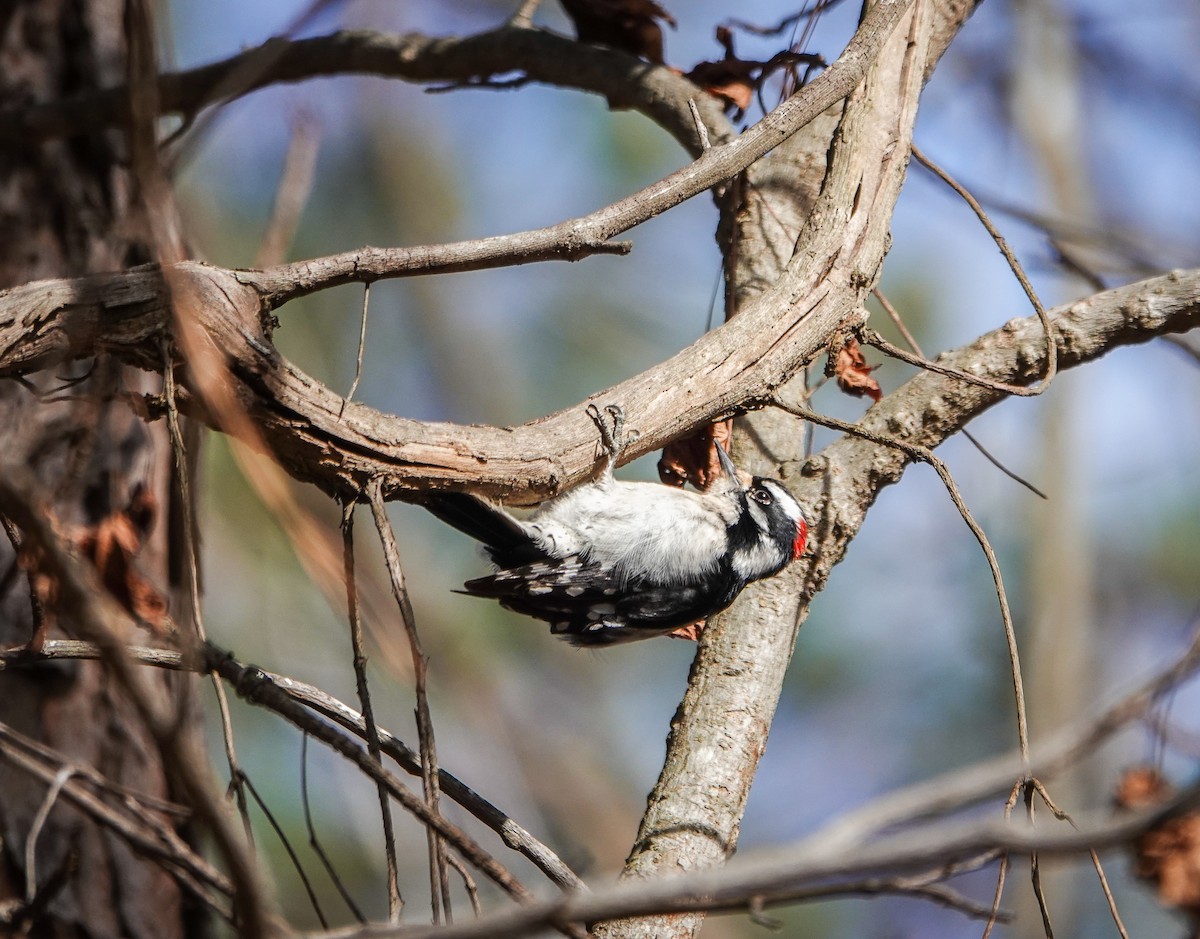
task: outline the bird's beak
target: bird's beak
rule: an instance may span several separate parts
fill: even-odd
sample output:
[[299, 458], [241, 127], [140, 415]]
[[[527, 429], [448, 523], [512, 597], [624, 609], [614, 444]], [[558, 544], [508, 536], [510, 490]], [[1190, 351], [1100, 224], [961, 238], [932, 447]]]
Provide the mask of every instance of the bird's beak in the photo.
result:
[[743, 485], [737, 470], [730, 457], [722, 445], [714, 440], [714, 445], [718, 454], [718, 458], [725, 476], [730, 483], [739, 486]]
[[718, 442], [714, 441], [714, 445], [716, 449], [720, 463], [727, 476], [731, 478], [736, 478], [736, 469], [730, 457], [722, 445]]

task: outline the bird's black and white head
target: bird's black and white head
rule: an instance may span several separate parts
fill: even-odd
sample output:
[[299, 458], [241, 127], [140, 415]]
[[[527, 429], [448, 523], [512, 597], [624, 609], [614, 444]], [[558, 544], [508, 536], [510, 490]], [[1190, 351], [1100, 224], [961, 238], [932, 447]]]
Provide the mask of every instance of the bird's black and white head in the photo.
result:
[[740, 508], [729, 532], [730, 564], [735, 575], [745, 583], [773, 575], [803, 553], [807, 537], [807, 523], [800, 505], [779, 480], [754, 476], [747, 486], [742, 484], [729, 457], [718, 443], [718, 455], [727, 478], [725, 484]]

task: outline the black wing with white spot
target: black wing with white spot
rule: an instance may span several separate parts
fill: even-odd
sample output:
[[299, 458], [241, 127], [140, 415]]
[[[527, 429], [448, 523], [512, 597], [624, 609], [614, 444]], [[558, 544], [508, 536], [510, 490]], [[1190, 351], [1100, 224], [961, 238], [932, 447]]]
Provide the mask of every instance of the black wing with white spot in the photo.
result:
[[496, 599], [506, 608], [550, 623], [552, 632], [576, 645], [599, 645], [626, 642], [669, 631], [694, 622], [728, 604], [737, 591], [722, 578], [709, 578], [696, 584], [665, 584], [644, 579], [631, 581], [618, 577], [611, 568], [573, 556], [563, 559], [546, 559], [466, 582], [464, 592], [476, 596]]

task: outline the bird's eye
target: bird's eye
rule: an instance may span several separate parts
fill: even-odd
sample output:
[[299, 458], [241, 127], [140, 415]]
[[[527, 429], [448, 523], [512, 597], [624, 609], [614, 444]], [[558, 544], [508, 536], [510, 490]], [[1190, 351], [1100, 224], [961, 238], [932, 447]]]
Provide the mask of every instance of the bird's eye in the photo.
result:
[[758, 488], [750, 490], [750, 494], [753, 499], [763, 505], [770, 505], [774, 502], [772, 495], [765, 489]]

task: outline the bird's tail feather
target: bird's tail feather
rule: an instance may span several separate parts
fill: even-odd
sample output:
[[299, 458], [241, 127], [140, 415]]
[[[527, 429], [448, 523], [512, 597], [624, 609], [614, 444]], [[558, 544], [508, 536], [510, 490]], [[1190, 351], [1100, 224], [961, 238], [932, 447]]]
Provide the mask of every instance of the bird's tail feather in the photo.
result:
[[542, 554], [533, 538], [520, 523], [501, 508], [476, 496], [464, 493], [445, 492], [425, 495], [421, 503], [431, 514], [463, 533], [485, 545], [493, 559], [503, 567], [519, 565], [540, 558]]

